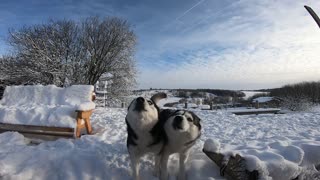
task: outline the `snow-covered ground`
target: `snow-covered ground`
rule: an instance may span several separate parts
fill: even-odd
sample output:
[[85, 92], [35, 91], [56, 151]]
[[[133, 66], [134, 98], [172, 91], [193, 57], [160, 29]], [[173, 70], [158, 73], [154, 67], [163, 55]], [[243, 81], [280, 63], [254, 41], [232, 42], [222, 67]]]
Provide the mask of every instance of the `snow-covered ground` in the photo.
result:
[[[31, 179], [35, 180], [40, 179], [54, 180], [63, 179], [100, 179], [125, 180], [130, 179], [130, 164], [126, 147], [126, 128], [125, 121], [126, 109], [99, 108], [94, 111], [92, 119], [92, 124], [95, 134], [83, 136], [79, 139], [60, 139], [56, 141], [42, 143], [38, 145], [30, 145], [28, 140], [18, 133], [8, 132], [0, 134], [0, 179], [9, 179], [20, 180]], [[289, 163], [295, 172], [300, 173], [299, 163], [306, 164], [320, 164], [319, 158], [320, 146], [320, 112], [267, 115], [238, 116], [222, 111], [204, 111], [196, 110], [195, 112], [202, 120], [203, 131], [201, 138], [192, 149], [190, 158], [187, 164], [188, 180], [204, 180], [225, 179], [219, 175], [219, 169], [202, 151], [204, 142], [211, 138], [220, 144], [220, 151], [229, 151], [234, 150], [242, 153], [261, 154], [257, 157], [271, 157], [270, 163]], [[158, 179], [152, 176], [152, 164], [150, 158], [146, 157], [143, 161], [141, 168], [142, 179], [147, 180]], [[171, 180], [177, 171], [177, 159], [174, 155], [169, 162]], [[292, 172], [282, 167], [275, 169], [268, 175]], [[284, 179], [280, 176], [274, 176], [273, 179]], [[264, 156], [264, 151], [270, 153]], [[268, 159], [261, 159], [261, 161], [268, 161]]]

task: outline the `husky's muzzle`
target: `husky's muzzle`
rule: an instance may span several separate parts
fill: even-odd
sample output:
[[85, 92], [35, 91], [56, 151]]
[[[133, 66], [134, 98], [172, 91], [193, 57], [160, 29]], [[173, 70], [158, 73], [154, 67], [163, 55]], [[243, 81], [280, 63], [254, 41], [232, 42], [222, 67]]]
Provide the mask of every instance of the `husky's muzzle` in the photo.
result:
[[176, 116], [173, 121], [173, 124], [172, 125], [175, 130], [179, 130], [178, 129], [182, 130], [183, 129], [182, 126], [183, 117], [181, 116]]
[[145, 104], [145, 99], [143, 97], [139, 97], [136, 99], [136, 103], [135, 106], [134, 111], [139, 111], [137, 112], [144, 111], [145, 111], [145, 106], [144, 108]]

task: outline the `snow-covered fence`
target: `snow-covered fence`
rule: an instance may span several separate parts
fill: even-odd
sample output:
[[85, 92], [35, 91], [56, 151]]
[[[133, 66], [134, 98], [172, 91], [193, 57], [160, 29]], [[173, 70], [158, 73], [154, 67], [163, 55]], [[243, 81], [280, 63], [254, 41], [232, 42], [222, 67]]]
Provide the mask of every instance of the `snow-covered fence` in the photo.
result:
[[[46, 128], [41, 131], [41, 126], [50, 127], [55, 127], [72, 128], [71, 136], [74, 132], [76, 137], [80, 137], [81, 130], [86, 129], [89, 135], [92, 131], [90, 123], [90, 116], [95, 105], [92, 101], [93, 86], [87, 85], [74, 85], [67, 88], [60, 88], [53, 85], [45, 86], [37, 85], [35, 86], [7, 86], [5, 90], [3, 98], [0, 102], [0, 122], [2, 126], [0, 126], [2, 131], [9, 130], [13, 130], [22, 131], [30, 133], [38, 134], [42, 131], [47, 132], [51, 135], [55, 134], [56, 128]], [[32, 126], [38, 126], [32, 133]], [[15, 129], [13, 125], [23, 125]], [[25, 125], [29, 125], [29, 127], [24, 128]]]

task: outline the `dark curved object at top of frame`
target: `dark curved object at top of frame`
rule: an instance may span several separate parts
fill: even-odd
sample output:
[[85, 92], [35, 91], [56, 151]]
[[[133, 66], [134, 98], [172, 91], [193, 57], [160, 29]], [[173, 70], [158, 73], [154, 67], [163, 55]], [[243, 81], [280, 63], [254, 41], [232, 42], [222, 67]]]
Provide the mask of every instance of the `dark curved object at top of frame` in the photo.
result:
[[310, 14], [316, 22], [318, 25], [320, 29], [320, 20], [316, 13], [314, 12], [312, 8], [308, 6], [304, 6], [306, 9]]

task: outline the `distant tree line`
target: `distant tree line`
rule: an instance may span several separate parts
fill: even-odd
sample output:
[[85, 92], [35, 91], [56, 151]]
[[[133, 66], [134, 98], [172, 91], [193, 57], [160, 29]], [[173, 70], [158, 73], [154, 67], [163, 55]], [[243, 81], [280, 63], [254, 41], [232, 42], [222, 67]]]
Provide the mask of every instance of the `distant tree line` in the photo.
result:
[[213, 94], [217, 96], [230, 97], [236, 97], [240, 98], [245, 96], [245, 94], [243, 92], [239, 91], [226, 90], [218, 89], [177, 89], [178, 97], [202, 97], [205, 95], [202, 93], [209, 93]]
[[303, 98], [305, 98], [309, 100], [310, 102], [315, 103], [320, 103], [320, 82], [301, 82], [303, 83], [299, 83], [290, 85], [286, 85], [280, 88], [274, 89], [270, 92], [270, 95], [282, 98], [290, 97], [298, 99]]
[[320, 102], [320, 82], [301, 82], [303, 83], [299, 83], [290, 85], [286, 85], [280, 88], [275, 89], [271, 90], [270, 95], [271, 96], [278, 97], [282, 99], [283, 101], [283, 106], [295, 111], [308, 109], [312, 104], [319, 104]]
[[26, 26], [19, 29], [10, 29], [9, 34], [7, 39], [13, 50], [12, 54], [0, 58], [0, 79], [7, 80], [16, 84], [54, 84], [60, 87], [75, 84], [85, 84], [94, 85], [103, 74], [108, 74], [109, 91], [114, 96], [120, 97], [128, 92], [135, 83], [136, 72], [136, 63], [134, 57], [136, 42], [136, 37], [129, 24], [126, 20], [114, 17], [98, 18], [100, 17], [89, 17], [79, 22], [72, 20], [51, 20], [45, 23], [41, 24]]
[[199, 89], [199, 91], [206, 92], [214, 94], [218, 96], [223, 96], [238, 97], [245, 97], [245, 93], [244, 93], [240, 91], [227, 90], [217, 89]]

